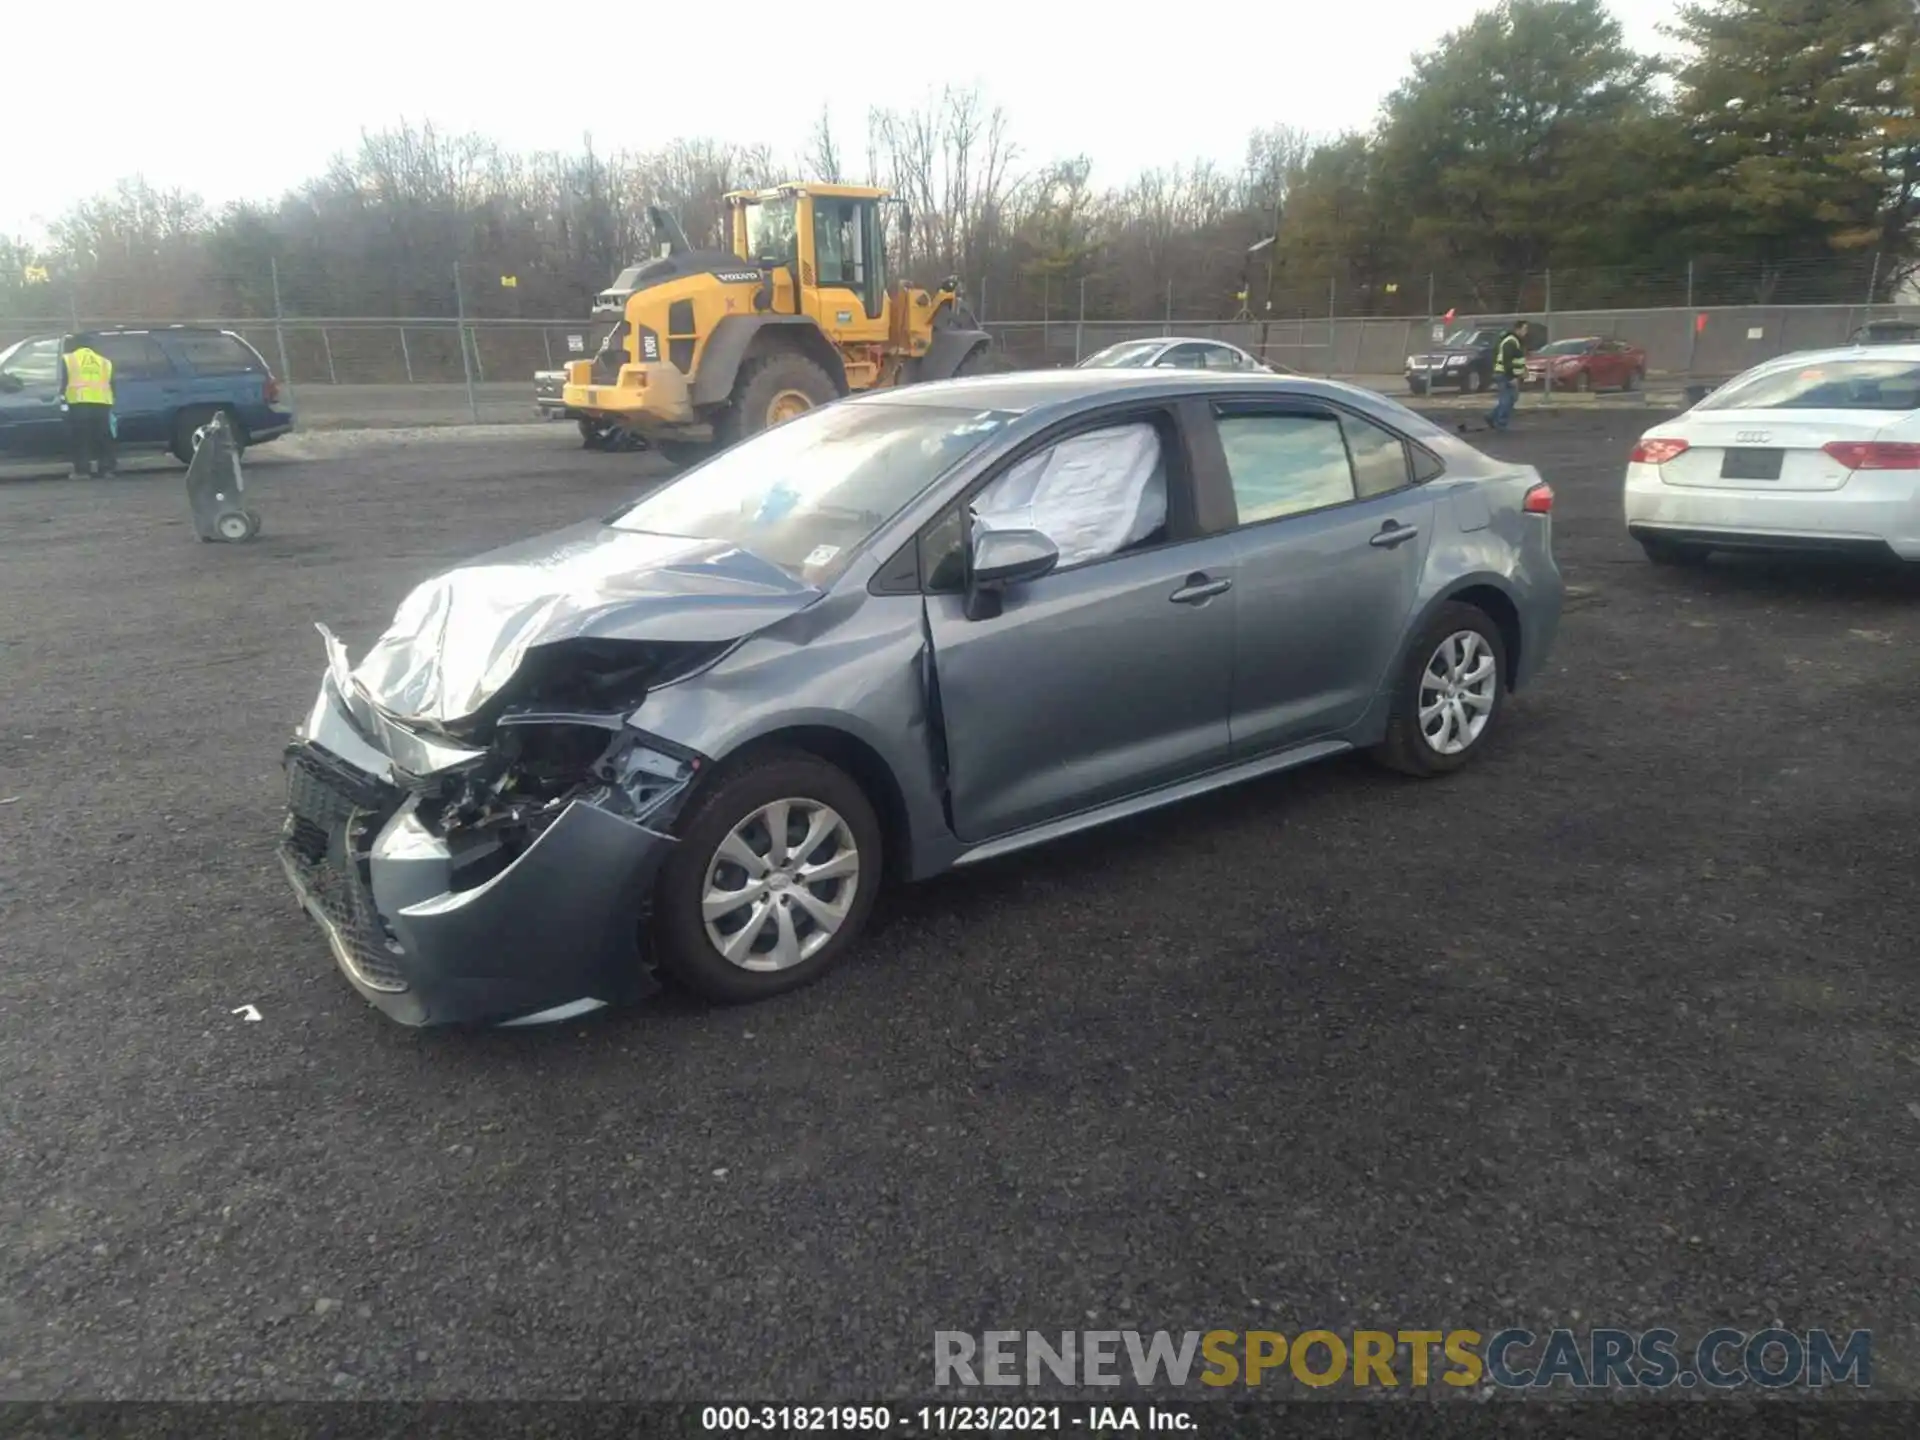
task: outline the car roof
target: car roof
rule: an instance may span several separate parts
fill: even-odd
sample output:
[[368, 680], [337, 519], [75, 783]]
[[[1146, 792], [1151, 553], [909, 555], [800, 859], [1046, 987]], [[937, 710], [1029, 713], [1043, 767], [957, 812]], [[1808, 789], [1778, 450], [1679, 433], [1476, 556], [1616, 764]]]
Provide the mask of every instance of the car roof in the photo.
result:
[[1756, 369], [1785, 367], [1843, 360], [1882, 362], [1891, 360], [1920, 363], [1920, 342], [1901, 343], [1866, 346], [1856, 344], [1820, 350], [1790, 353], [1752, 368]]
[[841, 403], [865, 405], [904, 405], [993, 410], [1023, 414], [1046, 412], [1066, 413], [1116, 398], [1163, 399], [1203, 393], [1235, 391], [1333, 398], [1360, 397], [1371, 402], [1381, 397], [1337, 382], [1259, 372], [1179, 370], [1086, 369], [1075, 367], [973, 376], [863, 392]]

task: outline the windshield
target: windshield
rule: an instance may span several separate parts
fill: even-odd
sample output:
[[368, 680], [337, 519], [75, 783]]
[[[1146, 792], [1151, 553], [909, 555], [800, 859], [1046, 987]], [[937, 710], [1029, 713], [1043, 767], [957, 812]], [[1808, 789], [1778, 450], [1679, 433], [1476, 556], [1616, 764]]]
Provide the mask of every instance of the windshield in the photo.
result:
[[1125, 342], [1108, 347], [1079, 362], [1079, 368], [1115, 368], [1144, 366], [1152, 355], [1159, 349], [1163, 341], [1145, 341]]
[[1699, 404], [1697, 410], [1797, 409], [1865, 410], [1902, 412], [1920, 409], [1920, 365], [1904, 360], [1834, 361], [1802, 367], [1786, 367], [1734, 381]]
[[1451, 347], [1469, 347], [1479, 344], [1494, 344], [1502, 332], [1498, 330], [1481, 328], [1464, 328], [1452, 332], [1444, 343]]
[[802, 415], [723, 452], [645, 497], [610, 523], [618, 529], [724, 541], [776, 565], [806, 583], [824, 587], [839, 576], [868, 538], [957, 462], [1003, 427], [1013, 413], [895, 404], [830, 405]]
[[797, 201], [790, 199], [749, 202], [745, 208], [748, 258], [777, 265], [791, 262], [797, 254]]
[[1537, 353], [1543, 356], [1556, 356], [1586, 354], [1597, 348], [1598, 341], [1590, 339], [1566, 340], [1549, 344], [1541, 348]]

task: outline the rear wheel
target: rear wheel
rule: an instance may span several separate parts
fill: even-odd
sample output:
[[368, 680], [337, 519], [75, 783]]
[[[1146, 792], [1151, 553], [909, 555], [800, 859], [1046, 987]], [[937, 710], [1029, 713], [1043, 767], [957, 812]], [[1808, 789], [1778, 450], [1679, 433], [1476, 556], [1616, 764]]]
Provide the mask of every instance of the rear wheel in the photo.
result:
[[1451, 602], [1440, 607], [1411, 648], [1398, 683], [1385, 738], [1373, 753], [1378, 762], [1402, 773], [1424, 778], [1458, 770], [1482, 750], [1503, 706], [1507, 656], [1501, 630], [1484, 611], [1465, 603]]
[[618, 428], [610, 423], [583, 418], [576, 422], [583, 448], [594, 450], [604, 450], [612, 448], [611, 442]]
[[712, 1001], [741, 1004], [801, 987], [822, 975], [856, 943], [872, 907], [882, 874], [882, 841], [878, 819], [862, 788], [840, 768], [805, 752], [776, 752], [747, 762], [718, 780], [677, 827], [678, 841], [654, 892], [653, 920], [661, 967], [669, 977]]
[[1655, 565], [1668, 566], [1698, 566], [1707, 562], [1711, 554], [1710, 548], [1701, 545], [1658, 538], [1643, 538], [1639, 542], [1649, 561]]
[[1477, 369], [1469, 369], [1462, 380], [1462, 388], [1465, 393], [1472, 394], [1478, 394], [1486, 388], [1487, 380], [1484, 374]]
[[715, 429], [721, 444], [731, 445], [839, 398], [839, 392], [831, 376], [819, 364], [801, 354], [786, 351], [751, 360], [740, 370], [731, 402]]

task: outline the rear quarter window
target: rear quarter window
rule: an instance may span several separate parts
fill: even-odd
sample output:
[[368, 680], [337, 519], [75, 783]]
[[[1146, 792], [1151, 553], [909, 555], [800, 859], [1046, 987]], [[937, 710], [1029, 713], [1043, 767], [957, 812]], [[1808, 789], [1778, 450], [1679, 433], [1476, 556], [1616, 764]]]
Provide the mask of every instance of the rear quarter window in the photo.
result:
[[235, 336], [222, 333], [186, 333], [169, 336], [169, 344], [178, 358], [196, 372], [202, 374], [224, 374], [263, 373], [265, 367], [255, 352]]

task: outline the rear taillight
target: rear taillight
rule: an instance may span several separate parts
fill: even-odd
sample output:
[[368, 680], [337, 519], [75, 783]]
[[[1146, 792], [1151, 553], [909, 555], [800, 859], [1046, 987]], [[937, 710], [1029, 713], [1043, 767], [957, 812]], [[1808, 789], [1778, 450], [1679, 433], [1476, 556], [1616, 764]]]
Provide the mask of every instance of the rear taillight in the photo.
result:
[[1643, 439], [1634, 447], [1630, 458], [1632, 463], [1663, 465], [1691, 448], [1686, 440], [1674, 438]]
[[1920, 444], [1899, 442], [1834, 441], [1822, 447], [1824, 453], [1851, 470], [1920, 470]]
[[266, 379], [264, 387], [264, 400], [270, 404], [277, 403], [280, 398], [281, 390], [277, 381], [270, 373]]
[[1542, 482], [1531, 487], [1526, 493], [1523, 500], [1523, 509], [1526, 513], [1543, 515], [1551, 513], [1554, 501], [1554, 494], [1549, 484]]

